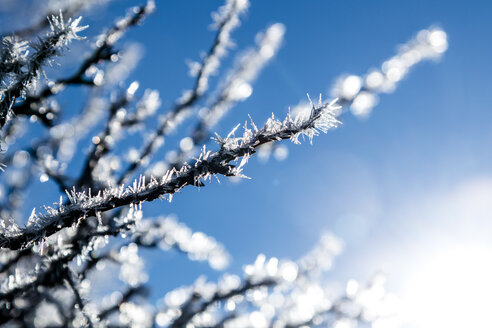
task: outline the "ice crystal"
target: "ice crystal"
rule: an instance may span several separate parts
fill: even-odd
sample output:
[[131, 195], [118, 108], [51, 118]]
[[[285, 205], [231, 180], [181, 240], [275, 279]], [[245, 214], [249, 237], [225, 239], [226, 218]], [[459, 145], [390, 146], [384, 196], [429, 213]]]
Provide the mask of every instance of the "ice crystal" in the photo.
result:
[[75, 19], [70, 18], [65, 22], [62, 11], [60, 11], [59, 15], [53, 15], [49, 20], [51, 30], [51, 34], [48, 34], [48, 36], [59, 36], [56, 41], [55, 46], [66, 46], [73, 40], [79, 40], [85, 38], [76, 34], [88, 28], [88, 26], [79, 26], [82, 16]]

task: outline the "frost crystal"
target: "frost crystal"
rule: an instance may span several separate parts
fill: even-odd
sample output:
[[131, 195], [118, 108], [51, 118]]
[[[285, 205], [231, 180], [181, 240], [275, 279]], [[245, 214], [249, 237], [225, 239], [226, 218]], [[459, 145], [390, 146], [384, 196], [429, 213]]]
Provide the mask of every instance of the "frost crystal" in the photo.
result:
[[85, 38], [76, 34], [88, 28], [88, 26], [78, 26], [82, 18], [83, 17], [79, 17], [75, 19], [69, 18], [67, 22], [64, 21], [63, 15], [61, 11], [58, 16], [53, 15], [49, 20], [51, 31], [51, 36], [60, 36], [55, 44], [58, 46], [66, 46], [73, 40], [79, 40]]

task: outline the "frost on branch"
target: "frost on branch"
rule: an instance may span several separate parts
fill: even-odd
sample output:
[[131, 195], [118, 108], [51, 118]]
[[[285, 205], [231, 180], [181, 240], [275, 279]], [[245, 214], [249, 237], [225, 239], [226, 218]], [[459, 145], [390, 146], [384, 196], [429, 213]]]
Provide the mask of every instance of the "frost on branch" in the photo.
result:
[[11, 74], [12, 79], [16, 74], [20, 74], [22, 67], [26, 64], [26, 60], [29, 53], [28, 51], [29, 43], [28, 41], [23, 41], [14, 36], [7, 36], [2, 39], [0, 46], [0, 59], [2, 64], [0, 66], [0, 80], [4, 83], [9, 84], [8, 75]]
[[210, 131], [224, 116], [227, 112], [239, 102], [244, 101], [251, 96], [253, 89], [252, 84], [267, 63], [274, 57], [281, 45], [285, 31], [285, 25], [277, 23], [270, 26], [264, 31], [257, 34], [256, 39], [256, 47], [247, 50], [240, 54], [237, 59], [234, 67], [221, 82], [214, 96], [207, 106], [200, 110], [200, 120], [193, 131], [191, 136], [183, 139], [178, 153], [172, 162], [170, 167], [179, 167], [185, 159], [193, 155], [198, 147], [206, 142], [210, 135]]
[[145, 220], [139, 223], [135, 232], [133, 235], [137, 243], [145, 247], [151, 247], [157, 245], [160, 249], [166, 250], [174, 248], [181, 252], [186, 253], [190, 260], [203, 261], [207, 261], [213, 269], [220, 270], [224, 269], [230, 263], [230, 256], [222, 245], [213, 238], [201, 232], [193, 232], [184, 224], [177, 221], [173, 216], [151, 220]]
[[210, 77], [217, 72], [221, 61], [227, 53], [227, 49], [233, 45], [230, 36], [233, 30], [239, 26], [240, 22], [239, 18], [241, 14], [245, 13], [249, 5], [249, 0], [228, 0], [225, 5], [219, 8], [218, 12], [212, 15], [215, 23], [214, 27], [218, 30], [212, 45], [209, 50], [203, 57], [200, 63], [194, 62], [189, 65], [191, 75], [195, 77], [193, 89], [185, 91], [172, 108], [165, 115], [161, 115], [157, 129], [152, 133], [141, 148], [135, 161], [130, 162], [130, 165], [126, 168], [118, 182], [121, 183], [127, 180], [140, 166], [148, 163], [150, 157], [164, 142], [164, 137], [178, 128], [184, 120], [191, 115], [191, 107], [201, 100], [205, 93], [208, 89]]
[[[45, 213], [37, 215], [34, 209], [26, 227], [17, 232], [11, 229], [4, 229], [0, 238], [0, 247], [12, 249], [22, 249], [64, 228], [76, 225], [85, 218], [114, 209], [118, 207], [150, 201], [167, 195], [171, 196], [187, 185], [199, 186], [203, 185], [203, 181], [219, 175], [230, 176], [242, 176], [242, 170], [249, 157], [255, 153], [255, 148], [267, 143], [280, 140], [289, 139], [296, 143], [300, 143], [299, 138], [305, 136], [311, 141], [320, 131], [326, 133], [329, 129], [337, 126], [339, 122], [334, 118], [334, 113], [338, 108], [334, 101], [322, 105], [321, 100], [317, 107], [313, 105], [310, 116], [300, 116], [293, 118], [289, 115], [282, 121], [277, 120], [273, 115], [260, 130], [251, 120], [252, 129], [245, 124], [243, 133], [241, 137], [233, 136], [239, 125], [225, 138], [216, 135], [216, 140], [221, 148], [215, 152], [207, 151], [205, 146], [195, 163], [183, 166], [179, 171], [172, 169], [159, 179], [152, 178], [148, 183], [143, 175], [131, 185], [108, 188], [101, 191], [94, 195], [89, 191], [76, 191], [66, 192], [71, 204], [65, 205], [59, 204], [55, 207], [45, 207]], [[242, 159], [236, 166], [230, 163]]]
[[171, 159], [169, 163], [171, 167], [180, 167], [186, 159], [196, 153], [198, 148], [208, 140], [210, 136], [210, 131], [224, 116], [230, 109], [239, 102], [244, 101], [251, 96], [253, 89], [252, 84], [266, 64], [272, 59], [278, 50], [282, 42], [285, 31], [284, 24], [277, 23], [270, 26], [264, 31], [257, 34], [256, 39], [256, 47], [247, 50], [239, 54], [234, 67], [220, 83], [214, 95], [207, 105], [199, 111], [200, 119], [190, 137], [186, 137], [181, 140], [179, 150]]
[[383, 93], [390, 93], [394, 91], [397, 85], [409, 72], [412, 67], [422, 61], [432, 59], [434, 60], [439, 59], [448, 48], [447, 35], [441, 28], [430, 28], [418, 32], [416, 37], [401, 46], [397, 54], [384, 62], [380, 69], [372, 69], [363, 77], [353, 75], [343, 76], [339, 78], [332, 90], [332, 95], [339, 98], [342, 106], [347, 104], [354, 115], [361, 117], [367, 117], [378, 102], [378, 94]]
[[[27, 92], [35, 87], [37, 80], [42, 72], [43, 65], [49, 64], [53, 57], [59, 54], [61, 50], [65, 47], [73, 40], [78, 40], [84, 38], [77, 34], [85, 29], [89, 26], [79, 26], [82, 17], [72, 20], [70, 17], [66, 23], [61, 12], [58, 16], [54, 15], [49, 19], [50, 27], [50, 31], [36, 42], [32, 42], [28, 45], [33, 49], [32, 53], [25, 58], [19, 55], [19, 48], [21, 53], [25, 51], [26, 44], [22, 41], [15, 41], [15, 38], [11, 38], [6, 41], [4, 37], [3, 45], [7, 43], [7, 47], [2, 50], [12, 52], [5, 57], [16, 58], [21, 58], [24, 62], [21, 69], [17, 69], [17, 72], [12, 71], [8, 81], [2, 80], [8, 86], [2, 89], [0, 95], [0, 128], [4, 126], [10, 114], [10, 110], [18, 98], [22, 98], [26, 96]], [[15, 65], [19, 65], [18, 60]], [[0, 71], [4, 71], [3, 67]]]
[[220, 64], [220, 60], [227, 54], [227, 49], [233, 45], [230, 36], [233, 30], [239, 26], [240, 22], [239, 18], [248, 8], [249, 4], [249, 0], [228, 0], [224, 6], [220, 7], [218, 11], [212, 15], [214, 22], [214, 28], [218, 30], [214, 43], [208, 54], [204, 58], [202, 63], [193, 63], [191, 72], [193, 76], [197, 76], [196, 84], [193, 90], [185, 92], [180, 102], [183, 106], [187, 106], [208, 89], [209, 80], [210, 76], [216, 72]]
[[[161, 327], [210, 327], [214, 326], [231, 327], [301, 327], [308, 326], [325, 327], [343, 321], [349, 323], [349, 328], [360, 322], [381, 322], [392, 315], [386, 302], [392, 298], [384, 292], [381, 276], [377, 278], [366, 287], [360, 285], [354, 280], [349, 281], [346, 290], [338, 291], [327, 285], [325, 279], [334, 259], [341, 251], [340, 240], [326, 233], [319, 245], [298, 262], [286, 259], [268, 258], [261, 253], [253, 263], [244, 267], [244, 277], [233, 274], [224, 274], [217, 283], [209, 282], [203, 277], [198, 278], [193, 285], [180, 287], [166, 294], [163, 300], [164, 306], [156, 312], [155, 323]], [[304, 267], [307, 257], [311, 268]]]
[[51, 31], [48, 37], [59, 36], [53, 39], [54, 45], [56, 47], [61, 47], [66, 46], [73, 40], [79, 40], [84, 38], [76, 34], [86, 29], [89, 26], [78, 26], [82, 18], [81, 16], [73, 20], [70, 17], [67, 22], [64, 21], [63, 14], [60, 12], [59, 16], [53, 15], [49, 21]]
[[[381, 68], [377, 69], [372, 69], [363, 77], [355, 75], [343, 75], [337, 79], [331, 91], [331, 96], [339, 98], [339, 104], [344, 108], [349, 108], [354, 115], [360, 118], [367, 118], [379, 101], [379, 94], [384, 93], [392, 93], [398, 84], [410, 71], [412, 67], [422, 61], [429, 60], [436, 60], [440, 59], [447, 49], [448, 45], [446, 32], [439, 28], [430, 28], [418, 32], [416, 37], [399, 47], [398, 54], [387, 60], [383, 64]], [[283, 145], [273, 144], [269, 144], [259, 149], [259, 158], [265, 161], [273, 154], [275, 158], [281, 160], [286, 158], [288, 151]], [[301, 101], [291, 109], [294, 115], [309, 115], [312, 106], [309, 102]], [[336, 115], [337, 117], [343, 113], [342, 109]]]
[[[234, 69], [229, 72], [218, 91], [215, 99], [202, 114], [203, 118], [202, 129], [208, 129], [216, 124], [230, 108], [240, 101], [246, 100], [252, 93], [252, 84], [265, 65], [272, 59], [278, 50], [282, 42], [285, 31], [284, 24], [277, 23], [270, 26], [264, 31], [260, 33], [256, 36], [257, 42], [256, 48], [250, 49], [239, 55], [235, 65]], [[204, 131], [196, 131], [195, 134], [204, 134]]]

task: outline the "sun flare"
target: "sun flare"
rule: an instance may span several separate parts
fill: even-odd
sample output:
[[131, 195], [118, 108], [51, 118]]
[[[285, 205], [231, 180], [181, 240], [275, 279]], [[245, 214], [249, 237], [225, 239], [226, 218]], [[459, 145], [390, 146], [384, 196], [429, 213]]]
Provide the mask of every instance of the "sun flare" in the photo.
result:
[[479, 328], [492, 327], [492, 318], [489, 314], [492, 303], [492, 248], [481, 245], [461, 245], [433, 253], [420, 263], [413, 272], [409, 273], [409, 277], [406, 282], [404, 300], [406, 321], [412, 323], [412, 327], [431, 328], [439, 327], [454, 328], [470, 327]]

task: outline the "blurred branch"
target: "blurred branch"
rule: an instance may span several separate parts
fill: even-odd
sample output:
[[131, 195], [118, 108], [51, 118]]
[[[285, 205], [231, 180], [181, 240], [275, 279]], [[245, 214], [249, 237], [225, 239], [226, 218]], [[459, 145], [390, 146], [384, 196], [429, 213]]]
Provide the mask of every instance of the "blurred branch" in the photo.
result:
[[239, 15], [243, 13], [247, 8], [247, 1], [235, 0], [227, 2], [229, 7], [222, 12], [222, 15], [216, 18], [216, 24], [217, 32], [211, 47], [206, 55], [198, 65], [199, 67], [193, 88], [185, 94], [163, 118], [158, 127], [139, 152], [138, 160], [132, 162], [123, 172], [117, 184], [121, 184], [133, 174], [146, 159], [159, 147], [162, 142], [162, 137], [166, 135], [180, 123], [180, 116], [200, 99], [208, 89], [208, 82], [210, 77], [217, 69], [220, 64], [220, 60], [227, 52], [227, 48], [231, 45], [230, 34], [239, 24]]

